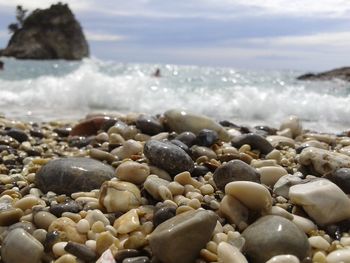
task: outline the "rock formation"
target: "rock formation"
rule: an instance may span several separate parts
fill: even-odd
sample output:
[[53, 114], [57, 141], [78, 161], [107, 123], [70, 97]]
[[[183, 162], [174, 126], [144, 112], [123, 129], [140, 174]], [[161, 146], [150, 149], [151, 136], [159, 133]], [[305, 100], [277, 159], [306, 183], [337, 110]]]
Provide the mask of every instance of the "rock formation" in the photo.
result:
[[47, 9], [42, 10], [38, 9], [32, 12], [23, 22], [23, 26], [15, 31], [10, 40], [7, 47], [0, 51], [0, 56], [9, 56], [21, 59], [55, 59], [78, 60], [89, 56], [89, 51], [88, 44], [83, 33], [80, 25], [69, 8], [67, 4], [58, 3]]
[[335, 79], [335, 78], [347, 81], [350, 81], [350, 67], [341, 67], [343, 68], [339, 68], [332, 70], [316, 74], [310, 73], [305, 74], [298, 77], [296, 78], [299, 80], [328, 80]]

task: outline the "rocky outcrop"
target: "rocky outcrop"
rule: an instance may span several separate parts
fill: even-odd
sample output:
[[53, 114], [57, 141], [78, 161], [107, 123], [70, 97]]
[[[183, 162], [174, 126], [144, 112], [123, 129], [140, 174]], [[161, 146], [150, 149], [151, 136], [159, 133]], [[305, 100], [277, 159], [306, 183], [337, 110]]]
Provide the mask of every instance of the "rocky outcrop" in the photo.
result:
[[340, 68], [324, 72], [316, 74], [310, 73], [305, 74], [298, 77], [296, 78], [299, 80], [324, 80], [339, 79], [347, 81], [350, 81], [350, 67], [344, 67]]
[[89, 48], [81, 27], [79, 23], [75, 18], [68, 5], [59, 3], [51, 6], [50, 8], [42, 10], [38, 9], [32, 12], [23, 22], [23, 26], [14, 32], [6, 48], [0, 51], [0, 56], [8, 56], [20, 59], [55, 59], [78, 60], [89, 56]]

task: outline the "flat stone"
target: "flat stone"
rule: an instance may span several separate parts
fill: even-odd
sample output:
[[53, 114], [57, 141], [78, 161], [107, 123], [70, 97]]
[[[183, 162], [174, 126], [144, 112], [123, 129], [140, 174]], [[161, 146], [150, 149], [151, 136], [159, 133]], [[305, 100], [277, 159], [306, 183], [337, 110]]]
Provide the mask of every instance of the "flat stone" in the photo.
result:
[[150, 234], [149, 239], [151, 249], [154, 256], [163, 262], [172, 263], [193, 263], [198, 256], [201, 249], [205, 247], [206, 243], [210, 240], [217, 221], [217, 217], [214, 212], [203, 210], [196, 210], [194, 211], [188, 211], [180, 214], [168, 220], [161, 224]]
[[333, 182], [334, 183], [344, 191], [344, 193], [349, 194], [350, 194], [350, 168], [342, 168], [338, 169], [332, 173], [327, 174], [323, 177]]
[[1, 258], [4, 263], [34, 263], [41, 262], [41, 258], [44, 252], [44, 248], [42, 244], [27, 232], [21, 228], [17, 228], [9, 232], [2, 244], [1, 249]]
[[292, 186], [289, 191], [289, 197], [292, 202], [303, 207], [306, 213], [319, 225], [326, 225], [338, 222], [346, 219], [350, 219], [350, 200], [347, 196], [337, 185], [326, 179], [319, 179], [306, 183]]
[[206, 116], [192, 113], [184, 111], [174, 109], [172, 110], [167, 110], [164, 114], [167, 124], [170, 128], [172, 130], [178, 133], [187, 132], [192, 132], [195, 134], [199, 134], [200, 131], [204, 129], [209, 129], [217, 132], [220, 139], [224, 141], [229, 141], [230, 137], [229, 133], [219, 124], [210, 118]]
[[190, 156], [183, 150], [181, 148], [169, 143], [162, 142], [154, 140], [148, 140], [144, 146], [144, 154], [149, 161], [156, 166], [168, 172], [169, 174], [174, 175], [184, 171], [188, 171], [191, 172], [194, 168], [194, 163]]
[[310, 147], [303, 149], [299, 156], [299, 163], [303, 165], [307, 166], [311, 165], [317, 173], [321, 175], [325, 175], [325, 174], [334, 172], [340, 168], [350, 168], [350, 156], [343, 154], [329, 151], [318, 148], [313, 147]]
[[256, 149], [261, 151], [261, 153], [266, 154], [267, 154], [273, 150], [274, 150], [274, 148], [265, 138], [260, 135], [252, 133], [247, 133], [249, 134], [245, 134], [238, 136], [234, 137], [231, 142], [232, 142], [232, 146], [238, 148], [245, 144], [246, 144], [250, 145], [252, 149]]
[[81, 191], [89, 191], [100, 188], [101, 184], [105, 181], [107, 181], [114, 177], [114, 171], [112, 167], [95, 160], [87, 158], [78, 158], [66, 158], [51, 160], [38, 171], [35, 177], [35, 184], [41, 191], [45, 192], [52, 191], [58, 194], [69, 194]]
[[214, 182], [219, 189], [223, 191], [228, 183], [236, 181], [250, 181], [260, 183], [260, 175], [257, 170], [252, 167], [244, 162], [239, 160], [230, 161], [216, 169], [213, 175]]
[[250, 263], [264, 263], [273, 257], [278, 255], [287, 254], [293, 255], [302, 260], [308, 255], [310, 249], [307, 237], [297, 226], [290, 221], [280, 216], [269, 215], [262, 217], [248, 227], [242, 234], [246, 241], [244, 246], [243, 251]]
[[135, 123], [137, 128], [141, 130], [141, 132], [150, 135], [155, 135], [164, 131], [164, 128], [160, 121], [156, 118], [152, 116], [143, 114], [141, 114], [137, 119]]

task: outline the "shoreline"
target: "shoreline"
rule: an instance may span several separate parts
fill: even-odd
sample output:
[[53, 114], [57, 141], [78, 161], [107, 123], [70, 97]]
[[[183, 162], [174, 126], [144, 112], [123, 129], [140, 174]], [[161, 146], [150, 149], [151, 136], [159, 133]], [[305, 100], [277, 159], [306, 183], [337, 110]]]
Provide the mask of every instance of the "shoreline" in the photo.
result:
[[159, 116], [132, 113], [109, 116], [94, 114], [81, 120], [30, 123], [0, 118], [0, 226], [1, 258], [3, 262], [25, 262], [18, 252], [26, 248], [25, 257], [31, 262], [156, 262], [228, 262], [280, 262], [288, 259], [292, 262], [321, 262], [336, 263], [350, 256], [350, 183], [350, 139], [346, 133], [341, 134], [309, 132], [302, 128], [303, 124], [296, 116], [283, 121], [278, 128], [263, 126], [256, 128], [241, 127], [228, 122], [219, 124], [209, 117], [171, 109]]

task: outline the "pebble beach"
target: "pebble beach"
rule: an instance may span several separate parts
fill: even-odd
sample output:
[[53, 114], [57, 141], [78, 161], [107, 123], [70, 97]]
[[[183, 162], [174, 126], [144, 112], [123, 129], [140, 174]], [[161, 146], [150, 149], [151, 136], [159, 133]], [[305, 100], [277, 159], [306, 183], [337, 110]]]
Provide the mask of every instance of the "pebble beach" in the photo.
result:
[[340, 133], [322, 133], [303, 128], [303, 123], [295, 115], [280, 121], [279, 127], [263, 126], [248, 127], [226, 120], [216, 120], [210, 116], [174, 109], [154, 115], [137, 113], [89, 114], [82, 120], [37, 122], [21, 121], [0, 116], [0, 229], [1, 263], [29, 263], [52, 262], [61, 263], [88, 262], [111, 263], [207, 263], [211, 262], [226, 263], [346, 263], [350, 262], [350, 136], [347, 131]]

